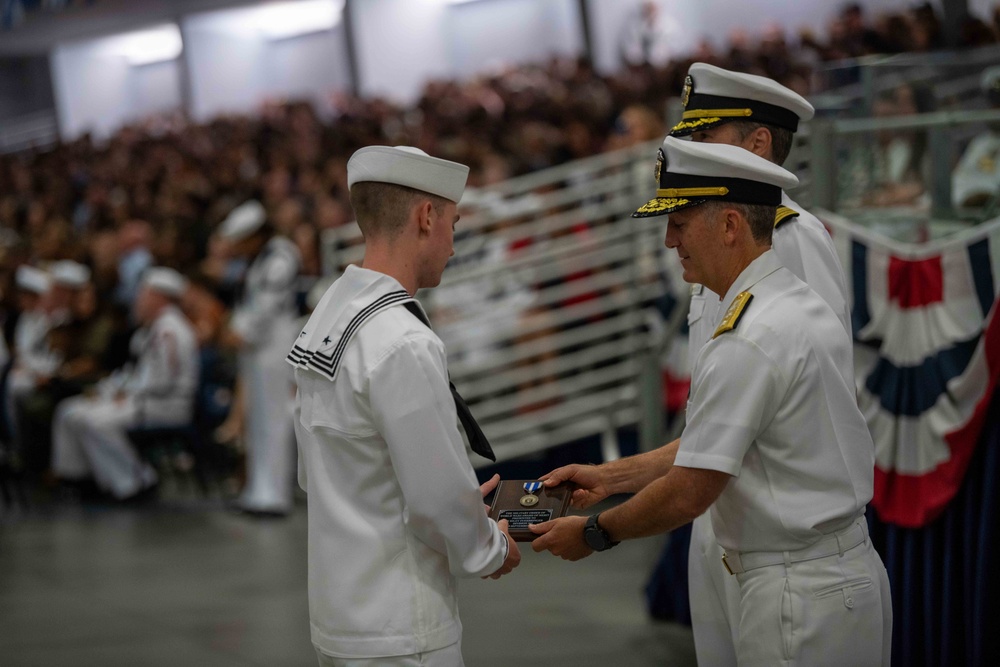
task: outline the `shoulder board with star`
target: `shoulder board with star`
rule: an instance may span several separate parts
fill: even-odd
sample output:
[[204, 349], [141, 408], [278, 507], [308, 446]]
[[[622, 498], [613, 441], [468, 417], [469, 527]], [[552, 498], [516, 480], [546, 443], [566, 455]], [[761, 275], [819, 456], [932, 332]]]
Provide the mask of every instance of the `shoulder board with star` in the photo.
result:
[[785, 222], [799, 216], [799, 212], [786, 206], [781, 205], [777, 207], [774, 223], [775, 229]]
[[753, 297], [750, 292], [744, 291], [737, 295], [737, 296], [727, 310], [719, 326], [714, 333], [712, 337], [713, 339], [724, 333], [734, 330]]

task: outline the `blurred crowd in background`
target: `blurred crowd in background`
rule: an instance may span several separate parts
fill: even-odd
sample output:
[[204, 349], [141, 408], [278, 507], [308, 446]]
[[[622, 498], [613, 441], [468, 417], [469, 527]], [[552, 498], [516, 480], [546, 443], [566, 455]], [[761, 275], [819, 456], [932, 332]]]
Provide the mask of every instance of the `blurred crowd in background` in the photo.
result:
[[[293, 241], [301, 256], [301, 293], [322, 274], [320, 234], [351, 222], [345, 163], [357, 148], [371, 144], [409, 145], [471, 166], [469, 187], [478, 188], [575, 159], [663, 138], [667, 101], [680, 93], [689, 64], [698, 61], [769, 77], [805, 95], [856, 81], [857, 68], [826, 68], [824, 63], [873, 54], [927, 52], [943, 47], [941, 20], [930, 3], [905, 12], [868, 16], [856, 5], [846, 6], [822, 38], [806, 30], [791, 39], [777, 23], [760, 36], [734, 32], [722, 48], [705, 39], [693, 54], [661, 64], [636, 59], [615, 75], [600, 76], [585, 59], [555, 59], [545, 64], [512, 66], [463, 81], [431, 80], [415, 105], [337, 94], [322, 113], [308, 102], [269, 102], [256, 115], [222, 117], [206, 124], [193, 124], [178, 116], [162, 116], [123, 129], [100, 146], [87, 136], [45, 152], [0, 156], [0, 316], [9, 353], [8, 369], [18, 365], [17, 327], [26, 312], [55, 298], [17, 285], [16, 270], [26, 264], [44, 269], [59, 260], [75, 260], [91, 269], [86, 284], [70, 291], [71, 328], [45, 340], [59, 358], [50, 377], [39, 379], [38, 390], [56, 402], [77, 393], [126, 362], [128, 340], [137, 323], [131, 313], [141, 272], [151, 266], [172, 266], [192, 281], [181, 305], [204, 348], [225, 351], [224, 340], [228, 314], [238, 296], [248, 260], [233, 255], [215, 229], [235, 207], [253, 198], [262, 202], [274, 232]], [[17, 461], [33, 479], [45, 483], [46, 456], [33, 456], [24, 449], [45, 446], [41, 437], [12, 442], [9, 428], [0, 439], [7, 462]], [[989, 23], [971, 17], [962, 30], [962, 47], [977, 47], [1000, 42], [1000, 6]], [[920, 111], [919, 90], [883, 97], [878, 114], [893, 115]], [[222, 364], [220, 387], [235, 375]]]

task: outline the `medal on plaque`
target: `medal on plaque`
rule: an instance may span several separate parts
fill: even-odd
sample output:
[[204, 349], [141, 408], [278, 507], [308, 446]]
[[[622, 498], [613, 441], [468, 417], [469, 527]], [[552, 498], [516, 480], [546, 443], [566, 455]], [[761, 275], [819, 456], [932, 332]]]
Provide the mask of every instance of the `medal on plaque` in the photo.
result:
[[530, 531], [530, 525], [545, 522], [565, 515], [569, 505], [571, 495], [574, 485], [565, 483], [556, 487], [546, 488], [541, 481], [509, 480], [500, 482], [496, 490], [492, 503], [489, 516], [495, 521], [508, 520], [508, 532], [515, 541], [524, 542], [533, 540], [536, 536]]
[[538, 503], [539, 499], [535, 494], [538, 491], [543, 487], [543, 483], [539, 481], [533, 482], [526, 482], [523, 484], [523, 488], [526, 493], [519, 501], [522, 506], [527, 507], [532, 507]]

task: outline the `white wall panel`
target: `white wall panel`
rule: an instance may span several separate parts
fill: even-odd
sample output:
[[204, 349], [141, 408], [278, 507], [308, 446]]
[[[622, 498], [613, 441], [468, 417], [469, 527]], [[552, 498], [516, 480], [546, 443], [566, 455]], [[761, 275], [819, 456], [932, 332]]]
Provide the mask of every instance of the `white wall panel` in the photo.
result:
[[171, 110], [181, 107], [181, 92], [179, 86], [179, 60], [174, 60], [153, 65], [131, 66], [118, 48], [116, 37], [63, 45], [56, 48], [51, 58], [52, 76], [61, 137], [68, 140], [92, 131], [97, 138], [105, 138], [124, 124], [137, 120], [151, 113]]
[[449, 76], [452, 72], [448, 39], [445, 29], [445, 13], [449, 8], [443, 0], [365, 0], [352, 3], [352, 17], [355, 33], [359, 86], [363, 94], [383, 96], [399, 100], [412, 100], [418, 95], [426, 79]]
[[358, 55], [358, 69], [362, 93], [379, 95], [402, 101], [411, 101], [418, 96], [426, 80], [432, 78], [468, 76], [498, 64], [544, 61], [552, 55], [575, 55], [583, 52], [583, 42], [576, 0], [477, 0], [472, 2], [454, 3], [443, 0], [361, 0], [352, 5]]
[[139, 118], [153, 114], [177, 110], [181, 105], [181, 83], [179, 62], [175, 60], [131, 68], [129, 78], [128, 105], [135, 117]]
[[473, 75], [495, 65], [507, 63], [542, 62], [554, 55], [575, 56], [584, 53], [584, 44], [576, 0], [482, 0], [450, 6], [445, 14], [448, 39], [451, 45], [452, 72], [460, 76]]
[[191, 19], [182, 24], [185, 41], [185, 54], [190, 80], [190, 114], [196, 119], [203, 121], [224, 113], [245, 113], [255, 109], [260, 95], [258, 88], [259, 73], [263, 64], [263, 41], [258, 37], [227, 30], [224, 24], [218, 24], [214, 21], [203, 21]]
[[276, 40], [268, 38], [261, 30], [255, 7], [188, 16], [182, 23], [191, 84], [191, 115], [198, 120], [207, 120], [220, 114], [253, 112], [265, 99], [291, 97], [321, 99], [349, 86], [345, 40], [342, 24], [317, 32]]
[[264, 57], [260, 91], [263, 95], [273, 97], [307, 98], [323, 97], [334, 91], [345, 91], [350, 87], [343, 25], [332, 30], [268, 43]]

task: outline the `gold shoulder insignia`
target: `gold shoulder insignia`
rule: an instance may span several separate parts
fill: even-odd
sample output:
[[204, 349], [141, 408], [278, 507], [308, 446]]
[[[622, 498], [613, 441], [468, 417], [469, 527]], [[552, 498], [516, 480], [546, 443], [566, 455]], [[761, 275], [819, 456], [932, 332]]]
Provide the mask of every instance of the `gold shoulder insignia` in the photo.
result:
[[800, 215], [798, 211], [782, 205], [777, 207], [774, 224], [775, 229], [783, 223], [791, 219]]
[[754, 296], [749, 292], [745, 291], [738, 294], [726, 312], [719, 326], [713, 334], [713, 339], [724, 333], [735, 329], [747, 306]]

